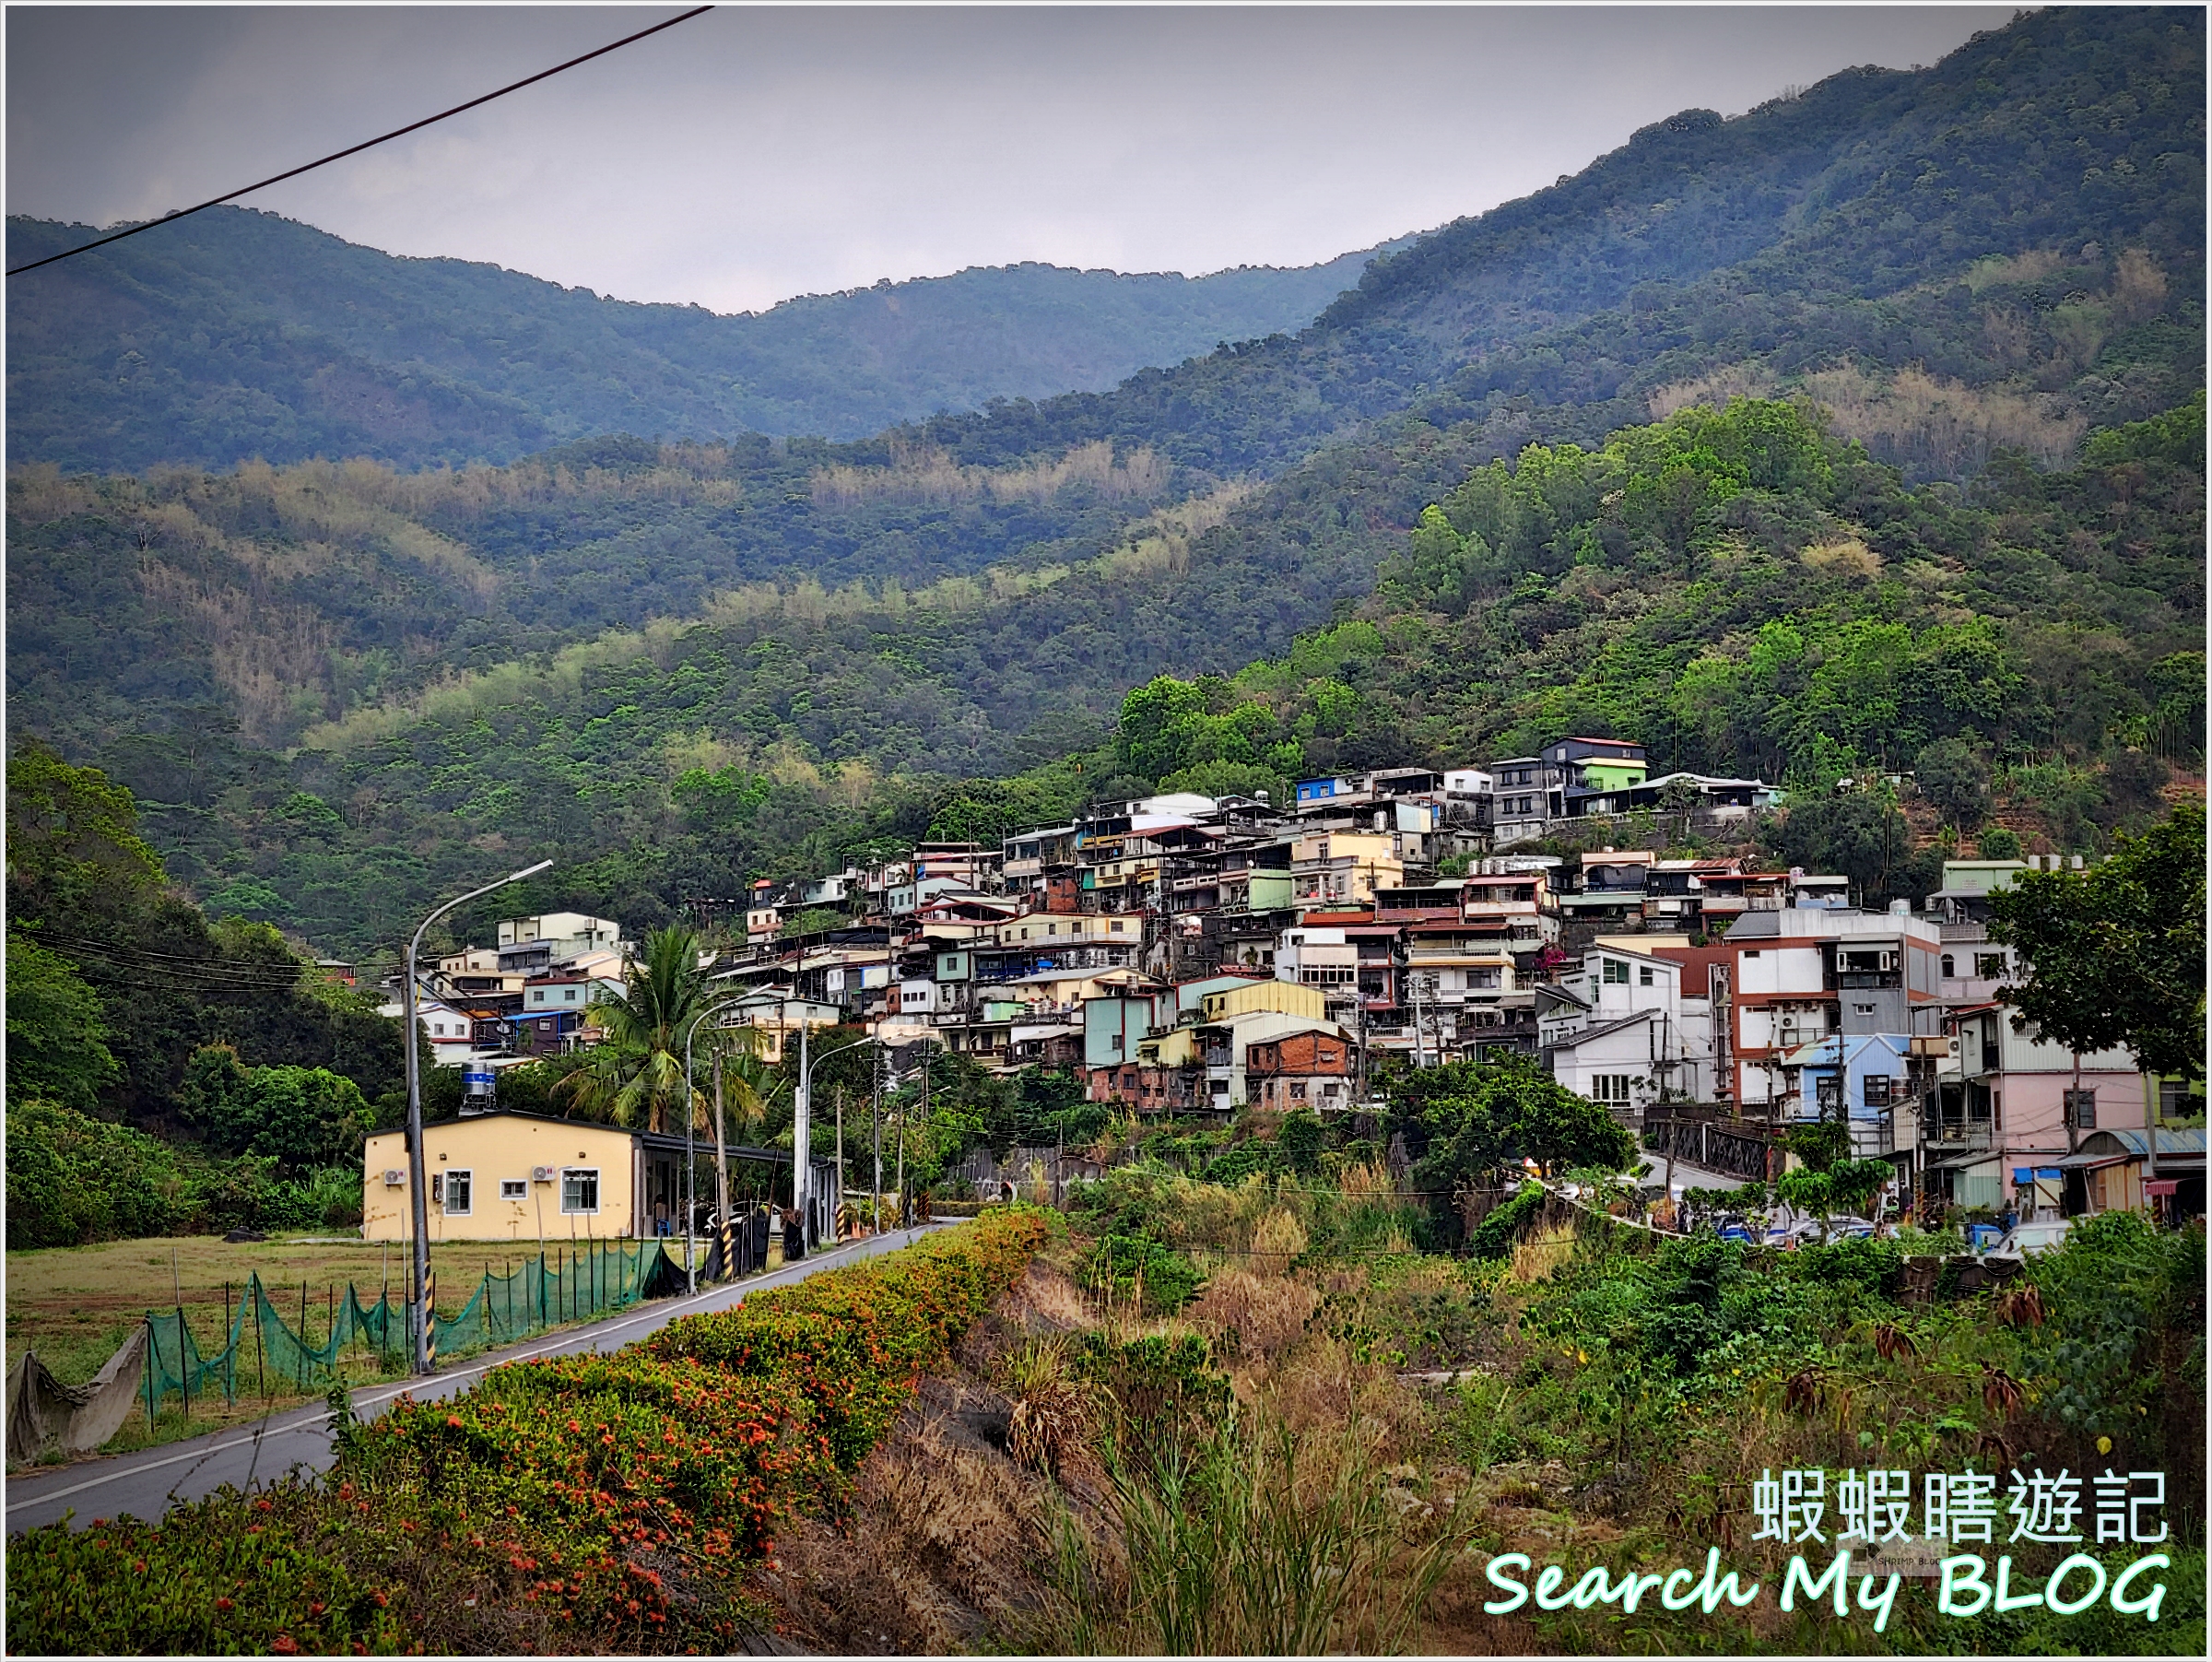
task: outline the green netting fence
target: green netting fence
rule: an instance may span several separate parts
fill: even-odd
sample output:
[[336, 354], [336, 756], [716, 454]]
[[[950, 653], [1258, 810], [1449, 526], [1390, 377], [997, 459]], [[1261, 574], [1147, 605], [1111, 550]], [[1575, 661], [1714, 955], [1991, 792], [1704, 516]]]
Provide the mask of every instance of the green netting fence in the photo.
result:
[[[350, 1282], [340, 1298], [330, 1289], [320, 1310], [305, 1287], [290, 1318], [279, 1305], [288, 1290], [271, 1290], [254, 1272], [241, 1291], [221, 1350], [205, 1353], [180, 1310], [147, 1314], [147, 1356], [143, 1394], [149, 1417], [173, 1396], [189, 1404], [218, 1396], [232, 1402], [241, 1395], [303, 1394], [335, 1382], [347, 1351], [397, 1363], [409, 1353], [411, 1335], [407, 1308], [384, 1291], [369, 1305]], [[583, 1320], [684, 1289], [685, 1270], [661, 1242], [627, 1243], [594, 1242], [535, 1255], [509, 1272], [494, 1275], [488, 1265], [455, 1315], [440, 1314], [432, 1299], [432, 1354], [441, 1359], [507, 1342], [557, 1325]], [[318, 1344], [310, 1338], [315, 1314], [324, 1315], [324, 1333]]]

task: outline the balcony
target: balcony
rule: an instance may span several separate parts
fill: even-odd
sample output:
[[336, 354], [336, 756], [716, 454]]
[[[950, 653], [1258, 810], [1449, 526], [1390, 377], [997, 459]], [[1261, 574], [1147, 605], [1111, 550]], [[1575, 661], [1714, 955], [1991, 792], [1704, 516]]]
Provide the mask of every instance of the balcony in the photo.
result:
[[1991, 1148], [1994, 1140], [1993, 1122], [1986, 1119], [1971, 1120], [1947, 1120], [1923, 1126], [1923, 1141], [1931, 1148], [1950, 1151], [1962, 1151]]
[[1866, 990], [1895, 989], [1902, 986], [1902, 972], [1896, 971], [1830, 971], [1825, 978], [1825, 985], [1828, 990]]

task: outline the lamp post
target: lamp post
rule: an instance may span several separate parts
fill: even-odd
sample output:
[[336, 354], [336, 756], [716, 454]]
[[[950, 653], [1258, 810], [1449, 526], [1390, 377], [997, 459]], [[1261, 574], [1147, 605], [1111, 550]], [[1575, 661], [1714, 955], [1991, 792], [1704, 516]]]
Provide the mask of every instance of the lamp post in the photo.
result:
[[807, 1191], [812, 1070], [825, 1059], [877, 1041], [867, 1035], [808, 1058], [809, 1031], [802, 1012], [801, 1024], [801, 1076], [795, 1098], [794, 1148], [794, 1204], [801, 1218], [802, 1240], [808, 1249], [814, 1245]]
[[686, 1175], [685, 1191], [687, 1261], [687, 1294], [696, 1292], [696, 1253], [694, 1238], [695, 1190], [694, 1115], [693, 1103], [693, 1042], [699, 1027], [740, 1000], [734, 996], [702, 1006], [687, 1026], [685, 1051]]
[[412, 1269], [408, 1302], [413, 1330], [413, 1372], [426, 1375], [430, 1370], [428, 1323], [428, 1194], [424, 1158], [417, 1003], [417, 958], [424, 934], [434, 922], [466, 902], [550, 868], [554, 862], [549, 858], [486, 884], [438, 907], [418, 925], [406, 949], [402, 1001], [406, 1026], [405, 1065], [407, 1102], [406, 1141], [410, 1178]]

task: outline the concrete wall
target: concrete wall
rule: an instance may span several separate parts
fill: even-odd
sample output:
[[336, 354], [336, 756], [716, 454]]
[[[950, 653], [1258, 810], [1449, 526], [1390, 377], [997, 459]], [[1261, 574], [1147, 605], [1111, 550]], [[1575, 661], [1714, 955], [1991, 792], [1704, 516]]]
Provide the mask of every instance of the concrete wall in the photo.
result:
[[[470, 1173], [469, 1212], [453, 1215], [436, 1201], [430, 1206], [429, 1241], [531, 1242], [588, 1236], [601, 1239], [635, 1234], [641, 1177], [632, 1137], [625, 1131], [602, 1126], [491, 1114], [425, 1126], [426, 1168], [435, 1175], [462, 1170]], [[363, 1239], [397, 1242], [412, 1236], [405, 1134], [394, 1130], [366, 1139]], [[563, 1212], [561, 1171], [594, 1167], [599, 1173], [598, 1208], [594, 1212]], [[502, 1181], [524, 1185], [520, 1199], [502, 1198]], [[532, 1171], [541, 1166], [555, 1169], [550, 1182], [532, 1181]], [[402, 1174], [399, 1184], [385, 1183], [389, 1171]]]

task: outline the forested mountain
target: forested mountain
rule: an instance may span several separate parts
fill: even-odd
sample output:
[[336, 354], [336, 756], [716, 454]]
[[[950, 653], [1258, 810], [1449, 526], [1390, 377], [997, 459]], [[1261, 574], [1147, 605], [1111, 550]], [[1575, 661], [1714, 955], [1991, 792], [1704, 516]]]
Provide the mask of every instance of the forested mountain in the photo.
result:
[[[2076, 838], [2136, 811], [2202, 687], [2202, 14], [2099, 10], [2034, 13], [1916, 75], [1855, 71], [1730, 123], [1694, 112], [1647, 131], [1582, 175], [1381, 261], [1312, 326], [1087, 394], [915, 423], [865, 442], [589, 440], [507, 466], [405, 474], [365, 463], [100, 479], [18, 473], [9, 495], [11, 724], [107, 765], [135, 789], [171, 871], [218, 911], [276, 919], [357, 952], [389, 934], [388, 914], [525, 848], [563, 858], [536, 898], [644, 920], [757, 872], [831, 860], [855, 837], [994, 829], [1130, 780], [1228, 787], [1314, 767], [1455, 760], [1593, 725], [1642, 738], [1682, 765], [1804, 777], [1846, 755], [1897, 767], [1939, 741], [2023, 771]], [[1171, 746], [1110, 737], [1130, 689], [1166, 674]]]
[[[1176, 363], [1221, 343], [1300, 327], [1356, 279], [1373, 249], [1306, 268], [1244, 267], [1201, 277], [1074, 270], [1033, 262], [789, 301], [763, 313], [724, 317], [694, 306], [625, 303], [477, 262], [394, 257], [267, 213], [226, 206], [12, 281], [7, 312], [10, 458], [81, 471], [367, 455], [406, 466], [503, 460], [580, 438], [626, 431], [709, 440], [752, 432], [857, 438], [939, 411], [978, 408], [989, 400], [1108, 388], [1142, 366]], [[93, 239], [93, 228], [15, 218], [7, 223], [11, 266]]]

